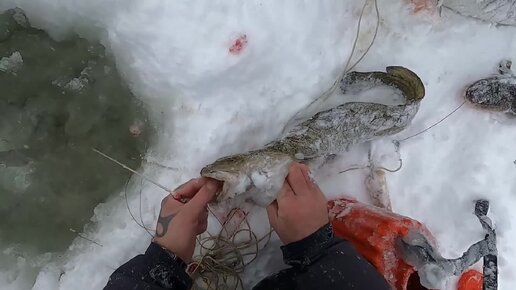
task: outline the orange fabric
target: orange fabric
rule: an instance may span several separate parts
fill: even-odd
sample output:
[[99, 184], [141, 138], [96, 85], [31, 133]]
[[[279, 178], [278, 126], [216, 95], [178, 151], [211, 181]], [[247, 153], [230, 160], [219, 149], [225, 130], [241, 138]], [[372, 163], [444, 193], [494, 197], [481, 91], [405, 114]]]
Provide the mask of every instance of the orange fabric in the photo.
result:
[[381, 272], [394, 289], [399, 290], [408, 290], [425, 289], [417, 282], [411, 281], [409, 287], [409, 281], [411, 277], [415, 272], [414, 268], [403, 261], [395, 249], [395, 245], [397, 238], [405, 236], [411, 229], [419, 230], [427, 236], [432, 243], [434, 240], [431, 234], [424, 225], [419, 222], [403, 216], [392, 213], [392, 212], [346, 199], [342, 199], [328, 202], [330, 216], [335, 235], [351, 242], [360, 253]]
[[458, 290], [482, 290], [483, 286], [483, 275], [479, 271], [473, 270], [469, 270], [462, 274], [462, 275], [460, 279], [459, 280], [458, 286]]

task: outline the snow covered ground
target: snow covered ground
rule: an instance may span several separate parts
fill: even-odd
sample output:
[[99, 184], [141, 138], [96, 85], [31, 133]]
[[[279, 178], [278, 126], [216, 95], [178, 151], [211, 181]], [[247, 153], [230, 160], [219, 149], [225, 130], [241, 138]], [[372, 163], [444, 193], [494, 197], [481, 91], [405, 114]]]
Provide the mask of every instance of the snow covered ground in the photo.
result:
[[[148, 164], [144, 169], [145, 173], [171, 188], [198, 174], [201, 167], [218, 157], [255, 148], [276, 137], [290, 117], [330, 86], [349, 56], [363, 2], [336, 0], [310, 1], [216, 1], [112, 0], [108, 1], [2, 0], [0, 10], [17, 6], [25, 10], [33, 24], [46, 29], [56, 37], [63, 37], [67, 32], [76, 31], [87, 37], [100, 39], [116, 57], [118, 66], [135, 93], [149, 105], [160, 136], [159, 140], [149, 151], [149, 158], [176, 169], [168, 170]], [[400, 150], [404, 165], [401, 171], [387, 175], [394, 211], [415, 218], [426, 224], [434, 234], [445, 256], [456, 257], [469, 245], [482, 237], [481, 227], [473, 214], [473, 200], [483, 197], [492, 201], [491, 215], [497, 225], [500, 273], [500, 289], [516, 289], [516, 248], [511, 245], [516, 236], [516, 229], [512, 224], [516, 202], [516, 120], [464, 106], [461, 110], [431, 131], [402, 143]], [[382, 18], [380, 32], [372, 49], [356, 70], [382, 70], [389, 65], [403, 65], [417, 72], [425, 83], [427, 94], [411, 127], [392, 139], [399, 139], [416, 133], [434, 123], [462, 102], [461, 93], [465, 85], [494, 72], [497, 64], [503, 58], [516, 58], [516, 28], [498, 27], [447, 13], [441, 18], [425, 11], [412, 16], [409, 5], [400, 0], [378, 1]], [[101, 289], [112, 271], [135, 254], [143, 252], [151, 237], [130, 218], [122, 194], [115, 193], [111, 200], [98, 206], [91, 220], [95, 223], [83, 232], [101, 246], [78, 238], [61, 256], [11, 257], [9, 268], [1, 267], [0, 280], [3, 289]], [[364, 172], [336, 173], [353, 163], [365, 161], [366, 153], [360, 146], [323, 169], [316, 176], [328, 197], [337, 197], [345, 193], [366, 201], [363, 184]], [[159, 203], [165, 192], [145, 183], [142, 193], [142, 218], [150, 228], [155, 224]], [[277, 249], [271, 248], [264, 251], [261, 259], [248, 270], [246, 280], [250, 283], [276, 269], [271, 261], [277, 261]], [[138, 215], [140, 182], [135, 182], [129, 193], [129, 205]], [[366, 9], [365, 41], [358, 44], [363, 48], [373, 32], [373, 9]], [[389, 140], [378, 140], [374, 147], [388, 155], [394, 155]], [[265, 214], [257, 213], [257, 223], [265, 224]], [[42, 269], [35, 278], [33, 271], [42, 265]], [[452, 281], [448, 289], [456, 289]], [[10, 255], [8, 248], [2, 255]]]

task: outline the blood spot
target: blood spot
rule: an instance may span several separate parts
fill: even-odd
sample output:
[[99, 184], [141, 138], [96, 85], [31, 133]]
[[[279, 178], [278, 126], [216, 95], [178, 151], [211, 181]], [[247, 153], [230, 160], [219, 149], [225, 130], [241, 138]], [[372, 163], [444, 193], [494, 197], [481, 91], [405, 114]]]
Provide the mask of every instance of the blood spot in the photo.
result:
[[240, 35], [233, 43], [229, 49], [229, 52], [234, 55], [236, 55], [240, 53], [246, 46], [248, 42], [247, 37], [244, 33], [243, 35]]

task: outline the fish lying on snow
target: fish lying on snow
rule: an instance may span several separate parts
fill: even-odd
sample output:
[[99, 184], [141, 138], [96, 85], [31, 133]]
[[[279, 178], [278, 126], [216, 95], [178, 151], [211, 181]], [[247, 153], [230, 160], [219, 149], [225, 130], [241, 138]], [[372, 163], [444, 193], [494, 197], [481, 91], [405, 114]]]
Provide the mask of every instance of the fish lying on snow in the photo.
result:
[[499, 66], [499, 74], [479, 80], [467, 87], [464, 96], [466, 101], [481, 109], [505, 112], [516, 114], [516, 78], [511, 70], [512, 62], [508, 60], [503, 60]]
[[233, 155], [219, 159], [201, 170], [201, 175], [219, 180], [224, 182], [223, 188], [218, 197], [219, 201], [235, 198], [239, 200], [251, 200], [261, 206], [266, 206], [272, 202], [281, 188], [288, 171], [289, 164], [295, 161], [302, 162], [309, 162], [317, 158], [345, 152], [352, 145], [372, 140], [384, 136], [395, 134], [407, 127], [418, 111], [419, 105], [425, 94], [424, 86], [417, 75], [404, 67], [393, 66], [387, 67], [386, 72], [351, 72], [341, 80], [341, 90], [344, 94], [350, 88], [367, 85], [372, 86], [386, 85], [394, 89], [399, 90], [404, 99], [403, 104], [387, 105], [378, 103], [362, 102], [348, 102], [317, 113], [310, 118], [296, 125], [284, 135], [260, 149], [241, 154]]

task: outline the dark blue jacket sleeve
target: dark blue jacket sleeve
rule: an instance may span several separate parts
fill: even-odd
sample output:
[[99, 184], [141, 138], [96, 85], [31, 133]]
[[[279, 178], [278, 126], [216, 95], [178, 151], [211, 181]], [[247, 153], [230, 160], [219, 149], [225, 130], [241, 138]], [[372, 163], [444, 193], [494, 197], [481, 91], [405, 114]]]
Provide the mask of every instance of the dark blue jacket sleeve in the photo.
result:
[[347, 241], [334, 237], [331, 226], [327, 224], [314, 233], [303, 240], [286, 245], [282, 247], [284, 263], [293, 267], [284, 270], [263, 280], [252, 289], [257, 290], [317, 290], [322, 289], [327, 290], [331, 289], [350, 290], [392, 290], [381, 274], [355, 250], [353, 246]]
[[181, 265], [182, 261], [178, 258], [174, 259], [163, 249], [155, 243], [151, 243], [144, 255], [138, 255], [117, 269], [111, 276], [104, 290], [125, 290], [129, 289], [136, 290], [161, 290], [165, 289], [182, 290], [190, 289], [192, 285], [192, 281]]

